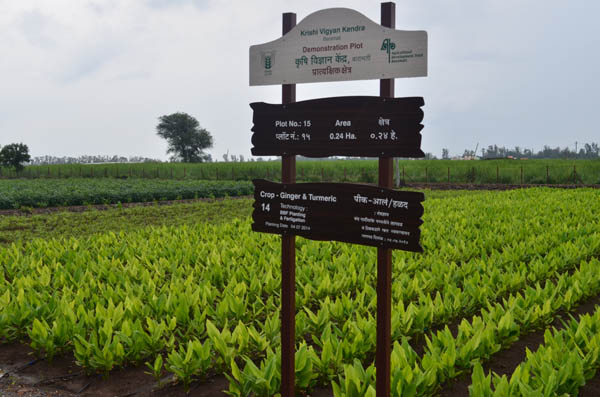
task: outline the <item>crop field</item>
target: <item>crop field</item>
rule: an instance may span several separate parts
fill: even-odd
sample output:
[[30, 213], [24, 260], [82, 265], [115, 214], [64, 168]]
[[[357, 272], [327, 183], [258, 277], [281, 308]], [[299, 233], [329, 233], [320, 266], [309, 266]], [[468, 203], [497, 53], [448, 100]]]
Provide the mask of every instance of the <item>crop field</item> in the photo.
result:
[[247, 181], [218, 181], [129, 179], [125, 180], [110, 178], [100, 179], [70, 178], [68, 179], [36, 179], [0, 180], [0, 209], [16, 209], [24, 207], [42, 207], [123, 203], [165, 200], [175, 200], [216, 197], [252, 195], [253, 189], [252, 184]]
[[[454, 183], [501, 184], [600, 184], [600, 160], [494, 160], [472, 161], [444, 160], [401, 160], [395, 171], [404, 183]], [[106, 164], [86, 165], [73, 164], [27, 167], [20, 176], [7, 169], [0, 169], [0, 177], [47, 178], [100, 178], [104, 177], [170, 179], [233, 180], [249, 180], [257, 178], [276, 180], [280, 177], [280, 161], [257, 161], [253, 162], [226, 162], [193, 164], [173, 163]], [[347, 159], [343, 160], [297, 161], [297, 180], [311, 182], [316, 181], [377, 182], [377, 160], [366, 160]]]
[[[180, 224], [98, 228], [98, 233], [57, 234], [55, 238], [22, 238], [0, 246], [0, 339], [5, 345], [26, 344], [46, 362], [71, 358], [86, 375], [101, 374], [109, 380], [129, 368], [145, 367], [156, 394], [177, 386], [198, 393], [225, 375], [224, 390], [232, 396], [276, 396], [279, 390], [280, 238], [250, 231], [249, 200], [230, 200], [245, 209], [236, 212], [227, 204], [222, 222], [193, 222]], [[427, 192], [421, 237], [425, 254], [394, 251], [392, 303], [392, 396], [489, 396], [586, 394], [586, 388], [598, 381], [597, 370], [600, 366], [600, 311], [595, 310], [600, 294], [600, 190], [535, 188], [496, 192]], [[296, 383], [299, 395], [375, 397], [376, 249], [362, 246], [297, 238], [296, 281]]]

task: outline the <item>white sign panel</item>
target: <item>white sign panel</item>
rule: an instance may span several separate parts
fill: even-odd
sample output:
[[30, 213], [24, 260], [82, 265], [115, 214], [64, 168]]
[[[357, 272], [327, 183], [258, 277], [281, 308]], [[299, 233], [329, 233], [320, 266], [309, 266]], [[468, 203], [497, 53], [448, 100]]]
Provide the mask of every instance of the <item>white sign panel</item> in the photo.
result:
[[355, 10], [343, 8], [333, 8], [318, 11], [309, 15], [284, 36], [271, 42], [250, 47], [250, 86], [319, 82], [377, 79], [407, 77], [419, 77], [427, 75], [427, 31], [402, 31], [383, 27]]

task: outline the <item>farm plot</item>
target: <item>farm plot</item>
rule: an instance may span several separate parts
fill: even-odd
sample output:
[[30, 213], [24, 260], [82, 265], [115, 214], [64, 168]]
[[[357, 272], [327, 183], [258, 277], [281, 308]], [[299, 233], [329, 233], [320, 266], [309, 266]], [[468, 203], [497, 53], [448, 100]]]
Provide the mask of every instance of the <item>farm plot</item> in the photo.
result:
[[0, 180], [0, 209], [17, 209], [23, 207], [45, 207], [75, 205], [127, 203], [161, 200], [174, 200], [215, 197], [251, 195], [253, 191], [251, 182], [180, 180], [110, 179], [94, 179], [74, 178], [66, 179]]
[[[0, 248], [0, 320], [0, 340], [26, 342], [48, 360], [60, 355], [72, 355], [86, 371], [110, 374], [115, 368], [146, 363], [158, 379], [169, 371], [185, 386], [222, 373], [230, 380], [229, 393], [238, 396], [276, 395], [279, 388], [279, 325], [280, 245], [277, 237], [251, 232], [248, 218], [223, 224], [152, 228], [77, 238], [42, 240]], [[509, 395], [503, 390], [543, 390], [548, 372], [533, 355], [509, 377], [488, 377], [480, 367], [531, 331], [546, 328], [557, 316], [600, 294], [600, 192], [588, 189], [574, 190], [529, 189], [503, 192], [487, 192], [426, 200], [422, 240], [425, 251], [423, 255], [395, 251], [393, 258], [392, 325], [392, 383], [394, 396], [434, 396], [456, 378], [473, 373], [472, 395]], [[335, 396], [374, 396], [374, 370], [376, 293], [375, 249], [347, 244], [315, 242], [297, 238], [296, 378], [298, 390], [304, 393], [330, 384]], [[578, 358], [572, 355], [570, 363], [582, 371], [561, 372], [555, 391], [576, 390], [599, 368], [594, 341], [584, 336], [569, 343], [579, 345]], [[551, 332], [540, 355], [557, 357], [555, 340], [571, 340], [579, 325], [571, 324], [565, 331]], [[579, 320], [587, 333], [595, 334], [596, 315]], [[561, 370], [556, 357], [552, 369]]]

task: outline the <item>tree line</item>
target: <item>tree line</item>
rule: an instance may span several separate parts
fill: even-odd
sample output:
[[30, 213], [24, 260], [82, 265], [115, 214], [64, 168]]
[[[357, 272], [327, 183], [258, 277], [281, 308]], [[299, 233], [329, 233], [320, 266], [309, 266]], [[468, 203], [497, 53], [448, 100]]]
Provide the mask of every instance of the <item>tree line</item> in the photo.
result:
[[[462, 156], [464, 158], [471, 158], [478, 157], [484, 159], [513, 158], [550, 159], [593, 159], [600, 158], [600, 147], [598, 143], [585, 143], [578, 148], [572, 149], [568, 147], [563, 148], [557, 147], [553, 148], [544, 144], [543, 149], [536, 152], [531, 149], [517, 146], [511, 149], [503, 146], [494, 145], [490, 145], [486, 148], [481, 148], [481, 154], [476, 153], [474, 150], [465, 149]], [[444, 148], [442, 151], [442, 159], [450, 159], [449, 149]]]

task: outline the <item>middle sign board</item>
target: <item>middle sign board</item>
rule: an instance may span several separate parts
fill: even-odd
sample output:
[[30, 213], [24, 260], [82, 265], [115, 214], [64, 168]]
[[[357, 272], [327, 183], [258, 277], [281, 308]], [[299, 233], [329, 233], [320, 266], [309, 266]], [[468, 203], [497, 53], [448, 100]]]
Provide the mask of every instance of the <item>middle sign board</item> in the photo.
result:
[[292, 234], [315, 240], [331, 240], [378, 247], [399, 249], [408, 251], [421, 252], [419, 227], [422, 223], [424, 194], [419, 192], [398, 191], [367, 185], [340, 183], [314, 183], [284, 184], [258, 179], [253, 181], [255, 189], [255, 197], [252, 228], [254, 231], [278, 234]]
[[419, 158], [425, 156], [420, 147], [423, 113], [421, 108], [424, 104], [423, 97], [392, 98], [361, 96], [316, 99], [286, 104], [269, 104], [261, 102], [249, 104], [254, 111], [253, 118], [252, 155], [302, 155], [307, 157], [348, 156], [375, 157], [408, 157]]

